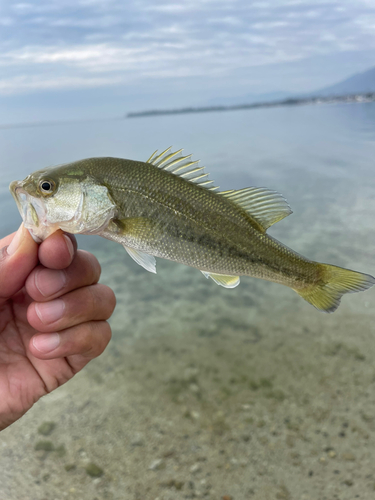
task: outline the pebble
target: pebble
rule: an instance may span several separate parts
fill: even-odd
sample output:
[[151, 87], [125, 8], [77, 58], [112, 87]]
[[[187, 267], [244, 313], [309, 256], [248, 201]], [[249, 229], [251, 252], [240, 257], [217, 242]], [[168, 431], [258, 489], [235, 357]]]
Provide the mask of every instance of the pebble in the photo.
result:
[[201, 467], [199, 463], [197, 463], [192, 466], [191, 465], [190, 472], [194, 474], [199, 472], [201, 471]]
[[173, 487], [177, 490], [179, 491], [180, 490], [183, 488], [184, 483], [185, 482], [173, 479], [169, 481], [169, 487]]
[[104, 473], [103, 469], [91, 462], [85, 467], [86, 472], [90, 477], [94, 477], [96, 478], [101, 477]]
[[285, 486], [281, 486], [280, 491], [276, 493], [276, 499], [281, 500], [290, 500], [290, 494], [288, 490]]
[[198, 374], [199, 374], [199, 370], [196, 368], [192, 368], [186, 368], [184, 372], [184, 376], [183, 377], [186, 382], [191, 381], [191, 382], [195, 381]]
[[342, 454], [342, 459], [346, 461], [355, 461], [356, 458], [355, 458], [354, 454], [350, 452], [347, 452]]
[[46, 452], [50, 452], [54, 450], [55, 448], [52, 442], [53, 441], [45, 440], [40, 440], [36, 442], [34, 448], [36, 451], [41, 450]]
[[165, 467], [165, 463], [164, 463], [163, 459], [155, 459], [151, 464], [149, 467], [149, 470], [159, 470]]
[[46, 421], [41, 424], [38, 429], [38, 433], [43, 435], [46, 436], [51, 434], [54, 429], [56, 425], [55, 422], [50, 421]]
[[132, 438], [131, 441], [131, 445], [134, 446], [142, 446], [144, 445], [144, 441], [142, 435], [139, 433], [135, 433]]
[[200, 389], [198, 385], [194, 383], [191, 383], [189, 387], [190, 391], [196, 394], [200, 392]]
[[71, 463], [64, 465], [64, 469], [68, 472], [69, 472], [76, 469], [76, 465]]

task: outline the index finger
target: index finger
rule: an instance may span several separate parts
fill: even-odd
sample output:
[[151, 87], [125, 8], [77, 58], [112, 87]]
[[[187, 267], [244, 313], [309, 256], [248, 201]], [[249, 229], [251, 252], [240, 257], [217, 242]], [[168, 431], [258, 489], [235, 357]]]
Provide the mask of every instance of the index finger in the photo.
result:
[[32, 299], [38, 302], [45, 302], [61, 296], [75, 289], [94, 284], [99, 281], [101, 270], [100, 265], [96, 258], [90, 253], [79, 249], [70, 266], [63, 270], [55, 269], [49, 269], [41, 265], [37, 266], [30, 274], [27, 279], [25, 284], [27, 292]]

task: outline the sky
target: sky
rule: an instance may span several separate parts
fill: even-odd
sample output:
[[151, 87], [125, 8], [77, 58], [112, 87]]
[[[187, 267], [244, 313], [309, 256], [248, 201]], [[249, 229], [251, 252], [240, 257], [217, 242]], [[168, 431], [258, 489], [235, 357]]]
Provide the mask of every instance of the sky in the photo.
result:
[[37, 114], [41, 118], [96, 117], [120, 114], [133, 110], [191, 105], [204, 105], [217, 99], [280, 91], [304, 92], [330, 85], [357, 72], [375, 66], [375, 0], [277, 0], [267, 1], [229, 0], [188, 0], [179, 2], [152, 0], [35, 0], [24, 2], [0, 0], [0, 106], [2, 110], [0, 123], [34, 119]]

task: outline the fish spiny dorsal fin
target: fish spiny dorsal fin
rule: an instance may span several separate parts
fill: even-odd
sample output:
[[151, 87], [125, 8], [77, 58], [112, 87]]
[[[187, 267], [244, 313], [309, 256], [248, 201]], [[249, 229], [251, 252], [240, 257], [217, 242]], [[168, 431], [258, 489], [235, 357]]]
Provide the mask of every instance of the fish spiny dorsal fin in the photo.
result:
[[259, 223], [264, 230], [291, 214], [292, 211], [285, 198], [280, 193], [264, 188], [259, 188], [252, 187], [239, 190], [231, 190], [218, 193], [227, 198], [247, 211], [249, 215]]
[[181, 177], [190, 182], [198, 185], [212, 191], [219, 189], [219, 187], [213, 185], [213, 181], [208, 179], [208, 174], [204, 172], [204, 167], [198, 167], [199, 160], [191, 161], [191, 155], [181, 156], [182, 149], [175, 152], [170, 152], [172, 147], [169, 147], [160, 154], [159, 155], [157, 149], [146, 162], [149, 163], [161, 169], [172, 173], [177, 176]]

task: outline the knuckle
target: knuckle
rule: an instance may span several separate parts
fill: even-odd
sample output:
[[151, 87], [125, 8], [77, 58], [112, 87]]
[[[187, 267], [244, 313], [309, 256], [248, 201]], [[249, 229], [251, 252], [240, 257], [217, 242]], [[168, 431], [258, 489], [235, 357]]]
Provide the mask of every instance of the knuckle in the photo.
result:
[[84, 310], [88, 312], [93, 319], [97, 316], [99, 307], [100, 306], [100, 302], [98, 299], [97, 293], [95, 291], [95, 286], [89, 286], [82, 290], [84, 293]]
[[92, 338], [92, 322], [89, 322], [78, 325], [74, 330], [75, 334], [74, 342], [76, 346], [74, 350], [76, 354], [84, 354], [85, 352], [88, 357], [92, 353], [95, 347]]
[[112, 335], [111, 327], [107, 321], [103, 321], [99, 328], [100, 328], [101, 334], [100, 339], [101, 337], [101, 349], [100, 354], [104, 351], [108, 344], [111, 339]]
[[105, 297], [106, 310], [108, 311], [108, 315], [107, 319], [111, 316], [116, 306], [116, 298], [115, 294], [111, 288], [105, 285], [99, 285], [101, 286], [104, 293]]
[[96, 284], [88, 287], [89, 297], [89, 307], [94, 317], [101, 320], [104, 319], [108, 319], [112, 314], [116, 304], [116, 299], [114, 293], [108, 286], [100, 284]]
[[90, 357], [96, 357], [103, 353], [108, 344], [110, 340], [112, 335], [110, 325], [105, 321], [97, 321], [89, 324], [89, 334], [87, 340], [89, 340], [87, 353]]
[[101, 267], [99, 262], [96, 257], [92, 254], [88, 252], [84, 251], [81, 250], [80, 252], [82, 255], [83, 259], [87, 262], [88, 266], [89, 273], [93, 283], [95, 283], [100, 280], [99, 279], [101, 274]]
[[7, 252], [7, 248], [8, 248], [7, 246], [0, 249], [0, 262], [5, 261], [9, 255]]
[[70, 285], [71, 289], [77, 288], [80, 286], [95, 284], [99, 281], [101, 270], [99, 263], [95, 257], [90, 253], [83, 250], [78, 250], [75, 258], [70, 266], [68, 271], [70, 280]]

